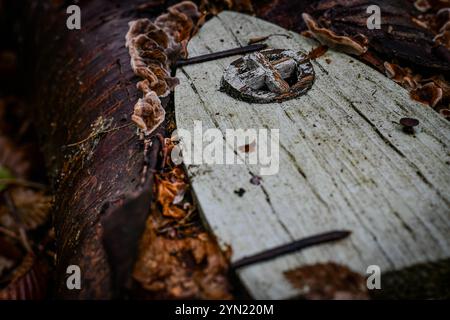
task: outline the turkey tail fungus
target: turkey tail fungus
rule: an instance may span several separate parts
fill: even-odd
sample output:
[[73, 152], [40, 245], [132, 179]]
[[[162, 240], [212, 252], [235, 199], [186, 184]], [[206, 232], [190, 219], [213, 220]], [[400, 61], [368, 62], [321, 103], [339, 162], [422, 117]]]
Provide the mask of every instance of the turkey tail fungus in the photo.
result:
[[[145, 228], [152, 201], [153, 173], [158, 164], [162, 140], [157, 137], [166, 135], [165, 109], [170, 101], [169, 93], [177, 81], [170, 76], [170, 66], [178, 58], [184, 55], [187, 42], [199, 23], [200, 13], [192, 2], [185, 1], [168, 9], [167, 1], [80, 1], [82, 24], [81, 30], [66, 29], [67, 7], [63, 1], [29, 1], [24, 12], [24, 33], [26, 41], [26, 57], [31, 58], [34, 69], [34, 110], [40, 138], [55, 196], [53, 219], [57, 242], [57, 252], [55, 293], [57, 297], [73, 299], [104, 299], [122, 297], [130, 286], [132, 269], [137, 256], [139, 240]], [[68, 290], [66, 283], [68, 277], [67, 268], [72, 265], [80, 266], [81, 273], [81, 290]], [[146, 17], [137, 21], [141, 23], [140, 27], [131, 21]], [[130, 25], [137, 27], [127, 35]]]

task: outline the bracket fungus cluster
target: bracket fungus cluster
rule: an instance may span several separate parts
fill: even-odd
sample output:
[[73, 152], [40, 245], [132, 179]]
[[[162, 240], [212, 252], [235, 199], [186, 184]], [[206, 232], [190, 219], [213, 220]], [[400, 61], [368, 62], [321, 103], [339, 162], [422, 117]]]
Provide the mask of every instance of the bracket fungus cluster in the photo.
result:
[[170, 75], [170, 69], [172, 65], [178, 58], [187, 56], [186, 43], [197, 29], [197, 25], [202, 22], [202, 15], [195, 4], [189, 1], [184, 1], [168, 8], [168, 13], [162, 14], [153, 22], [145, 18], [129, 22], [129, 28], [126, 38], [126, 46], [131, 57], [131, 66], [135, 74], [144, 79], [137, 84], [138, 89], [144, 94], [143, 98], [139, 99], [134, 108], [132, 119], [145, 135], [150, 135], [164, 120], [166, 114], [159, 98], [167, 97], [172, 89], [178, 84], [178, 80]]
[[417, 88], [420, 78], [418, 75], [414, 75], [410, 68], [403, 68], [396, 64], [391, 63], [387, 62], [384, 62], [384, 66], [386, 75], [391, 79], [406, 88], [411, 90]]

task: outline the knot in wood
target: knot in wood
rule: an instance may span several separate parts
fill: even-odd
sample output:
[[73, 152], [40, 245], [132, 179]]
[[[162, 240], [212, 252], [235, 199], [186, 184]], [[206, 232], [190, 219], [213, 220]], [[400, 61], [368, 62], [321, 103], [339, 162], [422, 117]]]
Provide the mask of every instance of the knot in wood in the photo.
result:
[[276, 49], [269, 49], [263, 51], [252, 53], [234, 61], [226, 69], [222, 78], [221, 89], [234, 98], [253, 103], [261, 103], [280, 102], [297, 97], [305, 93], [312, 87], [315, 77], [314, 69], [310, 61], [304, 54], [290, 50]]

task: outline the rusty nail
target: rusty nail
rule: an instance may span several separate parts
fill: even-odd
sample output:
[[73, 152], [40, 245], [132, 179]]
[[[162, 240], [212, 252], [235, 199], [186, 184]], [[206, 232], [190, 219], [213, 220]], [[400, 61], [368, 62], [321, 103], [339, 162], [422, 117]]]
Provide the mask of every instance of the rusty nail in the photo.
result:
[[175, 64], [175, 68], [180, 67], [187, 65], [200, 63], [232, 56], [242, 54], [263, 50], [263, 49], [267, 48], [267, 44], [253, 44], [245, 46], [217, 52], [212, 53], [186, 59], [182, 59], [178, 60]]
[[257, 263], [273, 259], [286, 254], [291, 253], [302, 250], [302, 249], [313, 246], [343, 239], [347, 237], [351, 234], [351, 231], [343, 230], [345, 231], [333, 231], [317, 235], [312, 236], [295, 241], [291, 243], [274, 248], [249, 257], [245, 257], [231, 264], [231, 268], [234, 269], [240, 268]]
[[414, 127], [418, 126], [420, 121], [414, 118], [402, 118], [399, 123], [403, 126], [403, 131], [407, 133], [413, 133], [414, 131]]

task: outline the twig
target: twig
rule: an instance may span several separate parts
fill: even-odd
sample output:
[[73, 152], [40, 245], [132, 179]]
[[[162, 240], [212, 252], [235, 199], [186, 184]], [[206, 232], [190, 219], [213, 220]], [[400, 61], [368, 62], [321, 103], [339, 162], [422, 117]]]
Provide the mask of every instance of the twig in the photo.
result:
[[182, 59], [178, 60], [175, 64], [175, 68], [180, 67], [187, 65], [195, 64], [209, 61], [223, 58], [231, 56], [263, 50], [263, 49], [267, 48], [267, 44], [255, 44], [222, 51], [212, 53], [186, 59]]
[[247, 266], [253, 264], [273, 259], [282, 255], [295, 252], [303, 249], [309, 247], [329, 242], [340, 240], [347, 237], [352, 233], [349, 231], [333, 231], [326, 233], [317, 235], [301, 239], [293, 242], [289, 244], [280, 246], [249, 257], [245, 257], [231, 264], [231, 268], [235, 269]]

